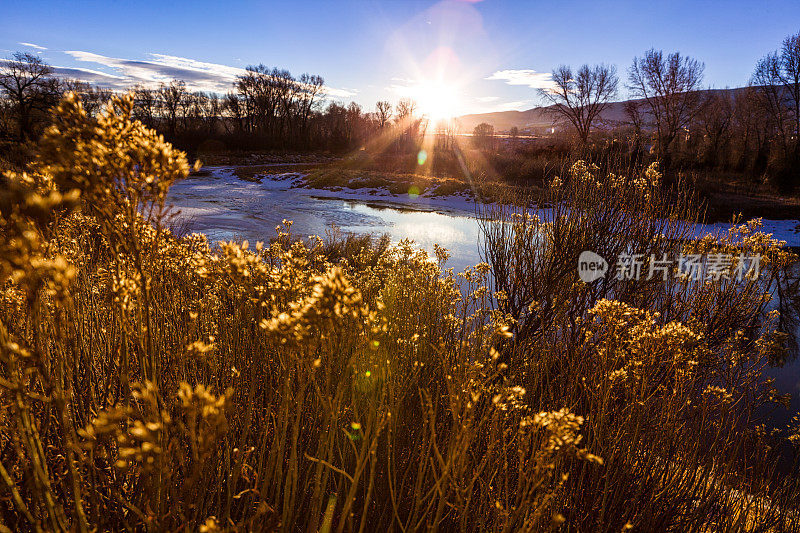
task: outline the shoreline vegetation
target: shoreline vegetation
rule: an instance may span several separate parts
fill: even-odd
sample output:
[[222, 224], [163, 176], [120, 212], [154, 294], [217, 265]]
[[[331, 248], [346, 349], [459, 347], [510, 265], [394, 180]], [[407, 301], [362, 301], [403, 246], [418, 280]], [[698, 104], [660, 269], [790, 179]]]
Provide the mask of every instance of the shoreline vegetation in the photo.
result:
[[[213, 246], [199, 233], [177, 238], [164, 228], [168, 187], [191, 173], [187, 157], [135, 118], [133, 97], [116, 97], [96, 116], [87, 113], [76, 94], [61, 100], [26, 172], [3, 171], [0, 199], [0, 495], [2, 526], [8, 530], [283, 531], [800, 531], [800, 417], [782, 428], [767, 428], [759, 413], [786, 404], [761, 371], [786, 359], [800, 309], [798, 281], [789, 275], [799, 258], [751, 222], [733, 225], [727, 234], [691, 239], [691, 223], [700, 217], [694, 193], [666, 182], [654, 163], [636, 174], [613, 173], [579, 160], [542, 188], [551, 210], [540, 217], [512, 205], [487, 205], [482, 222], [484, 262], [459, 273], [440, 268], [448, 253], [439, 247], [433, 257], [405, 242], [395, 246], [368, 238], [294, 240], [287, 220], [271, 243], [227, 242]], [[612, 258], [631, 250], [653, 258], [667, 253], [761, 255], [760, 275], [695, 280], [687, 276], [580, 281], [575, 264], [584, 249]], [[321, 183], [351, 183], [350, 173], [311, 175]]]
[[[546, 184], [517, 185], [498, 178], [486, 178], [484, 174], [472, 180], [460, 175], [436, 176], [424, 173], [401, 172], [364, 168], [340, 158], [311, 154], [301, 156], [248, 153], [249, 154], [199, 155], [199, 159], [205, 164], [213, 166], [230, 166], [239, 179], [258, 182], [267, 176], [286, 173], [301, 173], [296, 186], [331, 191], [363, 189], [373, 189], [377, 192], [384, 191], [393, 195], [406, 194], [438, 197], [455, 195], [475, 201], [493, 202], [528, 196], [534, 204], [543, 200], [547, 188]], [[800, 226], [800, 198], [783, 196], [765, 191], [757, 191], [745, 184], [730, 184], [724, 189], [700, 177], [689, 174], [684, 180], [698, 192], [699, 200], [706, 208], [706, 223], [729, 222], [737, 216], [744, 219], [764, 218], [778, 220], [797, 220]], [[553, 170], [552, 178], [559, 174]]]

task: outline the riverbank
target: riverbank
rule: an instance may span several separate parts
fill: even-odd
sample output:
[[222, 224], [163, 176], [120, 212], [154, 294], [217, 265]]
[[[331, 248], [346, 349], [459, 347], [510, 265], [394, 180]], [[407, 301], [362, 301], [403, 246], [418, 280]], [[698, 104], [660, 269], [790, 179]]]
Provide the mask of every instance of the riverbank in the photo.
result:
[[[358, 191], [357, 196], [367, 196], [407, 195], [411, 198], [421, 197], [430, 199], [454, 196], [480, 202], [503, 202], [522, 193], [534, 202], [544, 194], [542, 187], [535, 184], [521, 186], [504, 182], [500, 180], [477, 177], [469, 179], [418, 174], [342, 168], [328, 160], [300, 161], [291, 160], [278, 163], [236, 166], [235, 173], [240, 179], [258, 181], [269, 175], [293, 171], [304, 171], [303, 182], [295, 185], [313, 189], [336, 192]], [[742, 187], [732, 182], [729, 186], [698, 187], [700, 199], [706, 207], [705, 219], [708, 223], [729, 222], [737, 215], [743, 219], [764, 218], [774, 220], [796, 220], [800, 227], [800, 198], [783, 196]]]
[[[523, 192], [534, 203], [543, 196], [543, 189], [533, 186], [523, 188], [491, 180], [479, 179], [470, 182], [453, 178], [404, 173], [394, 173], [338, 168], [323, 162], [293, 162], [221, 167], [240, 180], [254, 183], [283, 182], [293, 189], [303, 189], [316, 198], [338, 199], [373, 206], [439, 212], [470, 216], [474, 216], [482, 203], [509, 202]], [[730, 191], [718, 190], [703, 196], [707, 207], [705, 220], [710, 229], [724, 231], [735, 216], [740, 216], [742, 221], [762, 217], [765, 221], [765, 230], [795, 249], [800, 249], [800, 200], [742, 191], [732, 187]]]

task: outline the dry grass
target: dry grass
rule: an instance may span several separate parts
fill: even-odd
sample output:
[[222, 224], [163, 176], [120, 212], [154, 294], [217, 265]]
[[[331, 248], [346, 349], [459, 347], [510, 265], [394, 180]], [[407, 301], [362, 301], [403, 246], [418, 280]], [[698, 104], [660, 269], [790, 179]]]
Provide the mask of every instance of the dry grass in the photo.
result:
[[[336, 166], [331, 166], [312, 171], [303, 181], [306, 187], [332, 190], [370, 188], [386, 190], [393, 194], [424, 194], [430, 197], [456, 195], [461, 195], [486, 201], [495, 201], [519, 195], [523, 188], [498, 181], [481, 177], [470, 179], [466, 178], [438, 177], [430, 175], [341, 168]], [[538, 189], [525, 187], [526, 194], [538, 193]]]
[[451, 178], [441, 178], [416, 174], [407, 174], [365, 170], [344, 169], [333, 167], [315, 170], [303, 179], [308, 187], [324, 189], [339, 188], [348, 188], [352, 189], [365, 188], [385, 189], [394, 194], [405, 194], [415, 190], [417, 194], [427, 193], [431, 195], [438, 195], [470, 192], [469, 183]]
[[[131, 100], [119, 100], [97, 121], [87, 118], [74, 98], [67, 98], [42, 143], [36, 173], [6, 175], [0, 203], [0, 366], [1, 527], [12, 530], [259, 531], [646, 531], [797, 531], [797, 470], [775, 470], [781, 439], [753, 426], [752, 412], [774, 398], [760, 370], [778, 343], [761, 296], [795, 258], [757, 231], [740, 240], [684, 241], [683, 211], [667, 213], [656, 184], [605, 182], [586, 167], [576, 167], [571, 180], [552, 190], [553, 220], [535, 220], [523, 211], [495, 213], [486, 223], [487, 262], [459, 274], [440, 270], [443, 249], [432, 259], [406, 242], [397, 246], [332, 236], [305, 245], [292, 239], [287, 222], [271, 244], [223, 243], [213, 249], [201, 234], [177, 239], [164, 229], [164, 198], [170, 183], [190, 172], [183, 155], [130, 119]], [[662, 283], [583, 285], [577, 279], [573, 254], [585, 245], [609, 253], [626, 244], [654, 250], [684, 245], [694, 249], [763, 250], [770, 266], [768, 280], [751, 283]]]
[[245, 181], [251, 181], [260, 182], [267, 174], [275, 174], [291, 172], [307, 172], [316, 168], [320, 164], [314, 163], [298, 163], [296, 164], [284, 164], [256, 165], [238, 166], [234, 168], [234, 175], [238, 178]]

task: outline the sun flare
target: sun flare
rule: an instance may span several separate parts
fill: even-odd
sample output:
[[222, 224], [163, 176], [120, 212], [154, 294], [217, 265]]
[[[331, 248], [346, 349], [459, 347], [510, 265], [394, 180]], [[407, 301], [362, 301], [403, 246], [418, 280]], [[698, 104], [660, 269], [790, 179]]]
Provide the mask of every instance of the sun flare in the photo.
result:
[[461, 106], [461, 99], [459, 91], [455, 85], [444, 82], [440, 80], [434, 80], [421, 83], [414, 89], [412, 97], [418, 105], [419, 113], [425, 116], [432, 121], [437, 121], [452, 118], [458, 114]]

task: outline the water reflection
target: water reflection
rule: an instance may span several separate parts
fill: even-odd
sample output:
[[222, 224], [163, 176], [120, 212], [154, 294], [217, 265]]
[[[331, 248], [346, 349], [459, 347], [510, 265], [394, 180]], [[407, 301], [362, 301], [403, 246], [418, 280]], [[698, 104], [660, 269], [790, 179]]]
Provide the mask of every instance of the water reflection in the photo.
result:
[[452, 252], [448, 265], [460, 270], [479, 261], [477, 245], [479, 236], [479, 226], [474, 218], [474, 210], [449, 207], [446, 213], [405, 208], [389, 199], [374, 199], [366, 203], [320, 197], [317, 191], [293, 187], [291, 181], [264, 180], [263, 184], [238, 180], [229, 169], [214, 169], [209, 176], [192, 177], [173, 186], [167, 199], [178, 213], [176, 221], [183, 229], [205, 233], [211, 241], [228, 240], [267, 240], [275, 235], [275, 227], [285, 219], [293, 221], [292, 231], [296, 236], [323, 235], [333, 224], [345, 232], [388, 234], [394, 242], [410, 238], [420, 247], [432, 252], [434, 244], [439, 244]]

